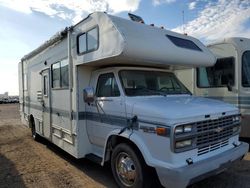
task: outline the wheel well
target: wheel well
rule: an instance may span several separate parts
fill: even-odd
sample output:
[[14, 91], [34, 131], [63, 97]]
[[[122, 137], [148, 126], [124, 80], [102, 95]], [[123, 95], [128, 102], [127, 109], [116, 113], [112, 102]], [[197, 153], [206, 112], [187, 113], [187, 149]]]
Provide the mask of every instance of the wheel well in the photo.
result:
[[110, 136], [107, 142], [105, 154], [105, 162], [106, 162], [110, 161], [113, 150], [117, 145], [121, 143], [125, 143], [129, 145], [135, 151], [137, 155], [144, 164], [145, 165], [144, 168], [146, 168], [152, 176], [156, 185], [160, 185], [160, 182], [157, 175], [155, 168], [152, 167], [147, 165], [143, 156], [141, 152], [135, 143], [128, 139], [127, 138], [116, 135], [111, 135], [113, 136]]
[[125, 143], [132, 147], [133, 149], [144, 162], [146, 164], [143, 156], [141, 152], [138, 147], [137, 147], [135, 143], [128, 139], [127, 138], [116, 135], [112, 135], [114, 136], [110, 136], [107, 142], [105, 156], [105, 162], [110, 161], [112, 152], [115, 147], [119, 144], [121, 143]]
[[31, 115], [33, 114], [29, 115], [29, 128], [31, 128], [34, 124], [35, 123], [33, 115]]

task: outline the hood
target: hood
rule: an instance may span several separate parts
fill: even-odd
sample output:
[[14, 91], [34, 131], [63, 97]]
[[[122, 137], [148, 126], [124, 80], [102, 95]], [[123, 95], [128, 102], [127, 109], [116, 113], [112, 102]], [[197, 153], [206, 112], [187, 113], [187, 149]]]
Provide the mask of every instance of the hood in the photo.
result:
[[205, 98], [189, 96], [184, 96], [178, 95], [180, 96], [169, 96], [163, 97], [165, 96], [149, 97], [137, 97], [128, 99], [127, 104], [128, 108], [126, 109], [131, 109], [131, 114], [146, 117], [152, 117], [156, 118], [173, 120], [188, 119], [194, 117], [201, 116], [203, 120], [205, 115], [220, 114], [224, 112], [227, 114], [237, 113], [238, 109], [232, 105], [225, 103], [221, 101]]

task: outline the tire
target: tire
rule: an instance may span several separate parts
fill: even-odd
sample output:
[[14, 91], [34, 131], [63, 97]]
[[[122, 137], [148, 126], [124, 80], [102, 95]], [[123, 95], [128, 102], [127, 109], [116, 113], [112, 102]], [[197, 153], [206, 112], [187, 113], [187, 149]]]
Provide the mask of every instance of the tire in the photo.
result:
[[33, 120], [31, 119], [30, 121], [31, 135], [33, 139], [33, 140], [38, 141], [39, 138], [37, 137], [39, 137], [37, 133], [36, 132], [35, 124]]
[[114, 149], [111, 156], [111, 166], [113, 175], [116, 182], [119, 186], [121, 188], [142, 188], [151, 187], [151, 181], [149, 175], [148, 169], [143, 159], [140, 154], [127, 144], [123, 143], [117, 145]]

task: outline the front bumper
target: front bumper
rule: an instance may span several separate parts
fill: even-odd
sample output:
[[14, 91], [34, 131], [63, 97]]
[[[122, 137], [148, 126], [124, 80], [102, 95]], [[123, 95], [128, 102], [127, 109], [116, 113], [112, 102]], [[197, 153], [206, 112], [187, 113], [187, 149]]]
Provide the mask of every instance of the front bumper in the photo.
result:
[[246, 143], [242, 142], [239, 146], [212, 157], [180, 168], [170, 169], [159, 167], [155, 168], [161, 183], [164, 187], [173, 187], [178, 188], [185, 187], [189, 185], [199, 181], [210, 176], [217, 174], [225, 170], [232, 162], [242, 158], [248, 151], [249, 145]]

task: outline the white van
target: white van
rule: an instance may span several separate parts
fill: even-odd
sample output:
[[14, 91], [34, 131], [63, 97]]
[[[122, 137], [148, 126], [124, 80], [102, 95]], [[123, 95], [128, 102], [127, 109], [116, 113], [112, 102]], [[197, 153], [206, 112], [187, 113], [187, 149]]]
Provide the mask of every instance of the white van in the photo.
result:
[[238, 159], [242, 159], [248, 150], [248, 144], [238, 141], [240, 126], [240, 115], [238, 109], [231, 105], [223, 102], [192, 96], [188, 90], [174, 75], [174, 70], [184, 67], [211, 66], [215, 63], [215, 56], [200, 42], [194, 38], [144, 24], [97, 12], [90, 15], [79, 23], [60, 32], [29, 54], [24, 57], [19, 64], [20, 108], [22, 122], [31, 127], [32, 135], [35, 140], [38, 135], [45, 138], [77, 158], [88, 158], [102, 165], [111, 160], [112, 173], [119, 187], [147, 187], [151, 185], [154, 177], [150, 175], [155, 173], [164, 187], [184, 187], [211, 175], [225, 170], [229, 164]]

